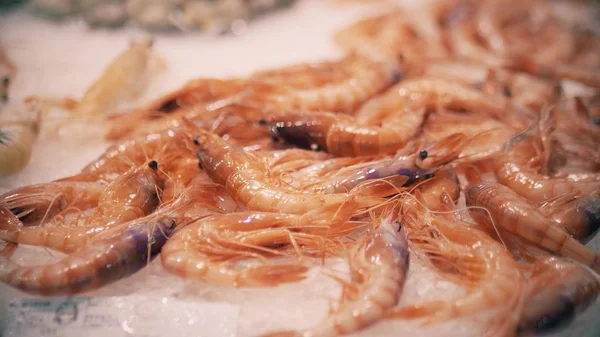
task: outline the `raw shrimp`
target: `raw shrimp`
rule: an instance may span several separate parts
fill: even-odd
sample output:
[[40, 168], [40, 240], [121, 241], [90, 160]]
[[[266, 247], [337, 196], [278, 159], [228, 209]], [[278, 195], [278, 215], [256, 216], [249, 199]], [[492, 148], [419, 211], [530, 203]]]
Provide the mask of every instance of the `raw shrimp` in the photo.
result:
[[11, 242], [43, 246], [65, 252], [71, 252], [83, 246], [94, 236], [120, 224], [145, 216], [154, 210], [159, 201], [159, 193], [162, 188], [163, 183], [157, 172], [158, 166], [157, 161], [151, 161], [147, 164], [132, 169], [109, 185], [103, 193], [96, 209], [88, 218], [84, 216], [81, 220], [84, 224], [80, 226], [60, 226], [26, 227], [0, 233], [1, 239]]
[[[168, 129], [158, 133], [153, 133], [122, 141], [111, 146], [98, 158], [84, 167], [80, 173], [72, 177], [62, 179], [62, 181], [111, 181], [117, 178], [121, 174], [148, 161], [152, 158], [157, 157], [174, 156], [184, 156], [187, 154], [193, 154], [194, 146], [191, 139], [192, 130], [186, 129], [187, 125], [180, 128]], [[168, 160], [161, 160], [161, 162], [169, 163]]]
[[410, 241], [417, 257], [421, 255], [427, 260], [446, 278], [467, 288], [467, 294], [452, 302], [435, 301], [401, 307], [388, 316], [402, 319], [428, 317], [429, 322], [446, 320], [468, 315], [473, 315], [493, 308], [502, 310], [496, 313], [496, 320], [493, 324], [496, 330], [509, 330], [516, 324], [521, 293], [523, 286], [523, 277], [516, 262], [504, 248], [485, 233], [472, 227], [472, 224], [461, 221], [453, 203], [458, 199], [460, 191], [454, 171], [448, 169], [437, 171], [436, 177], [419, 185], [416, 198], [408, 195], [404, 198], [401, 220], [409, 235]]
[[169, 116], [178, 115], [192, 109], [198, 109], [199, 106], [203, 106], [208, 110], [213, 110], [223, 105], [227, 105], [227, 99], [242, 90], [245, 81], [236, 79], [225, 80], [209, 79], [199, 78], [186, 83], [183, 87], [156, 100], [143, 107], [127, 113], [108, 117], [110, 126], [105, 137], [110, 140], [119, 139], [131, 134], [141, 124], [147, 124], [152, 122], [156, 122]]
[[594, 302], [600, 292], [600, 284], [596, 276], [590, 271], [580, 265], [554, 257], [550, 257], [537, 262], [532, 266], [533, 272], [528, 281], [526, 297], [524, 309], [516, 332], [518, 336], [538, 335], [556, 331], [572, 321], [577, 314], [582, 312]]
[[79, 182], [51, 182], [23, 187], [6, 193], [0, 196], [0, 206], [5, 207], [18, 217], [21, 222], [26, 226], [36, 226], [41, 224], [46, 220], [50, 220], [62, 213], [70, 210], [79, 211], [97, 206], [106, 187], [97, 183]]
[[[335, 213], [319, 209], [303, 215], [253, 212], [241, 212], [214, 216], [203, 219], [180, 230], [164, 248], [161, 257], [163, 263], [167, 270], [184, 277], [199, 279], [212, 283], [231, 286], [271, 286], [288, 282], [295, 282], [303, 279], [308, 268], [299, 264], [268, 264], [243, 268], [234, 268], [232, 262], [244, 257], [259, 257], [266, 253], [273, 256], [273, 247], [293, 246], [294, 250], [301, 246], [304, 252], [309, 247], [324, 248], [325, 237], [320, 238], [310, 233], [325, 235], [335, 232], [330, 226], [336, 226], [332, 223], [343, 223], [353, 214], [354, 206], [349, 204], [337, 209]], [[236, 250], [243, 247], [244, 251]]]
[[[197, 140], [200, 147], [198, 154], [200, 162], [207, 173], [214, 181], [225, 186], [230, 195], [249, 209], [268, 212], [269, 211], [300, 214], [310, 210], [334, 204], [343, 204], [352, 197], [348, 194], [337, 194], [319, 195], [303, 193], [296, 190], [280, 187], [279, 179], [271, 175], [265, 162], [256, 155], [234, 147], [216, 135], [202, 130]], [[368, 207], [383, 201], [379, 198], [360, 197], [362, 207]]]
[[336, 156], [359, 156], [383, 154], [393, 154], [408, 143], [418, 132], [425, 116], [425, 110], [421, 108], [412, 112], [400, 113], [386, 124], [385, 120], [381, 126], [364, 126], [364, 121], [348, 116], [323, 112], [304, 113], [300, 112], [271, 117], [269, 121], [273, 124], [272, 129], [275, 135], [299, 147], [310, 149], [322, 149]]
[[174, 231], [177, 224], [173, 217], [162, 216], [133, 223], [116, 236], [94, 241], [93, 244], [86, 245], [56, 263], [42, 266], [21, 266], [11, 261], [5, 256], [0, 256], [0, 281], [26, 292], [45, 295], [69, 295], [98, 288], [133, 274], [141, 269], [158, 254], [168, 238]]
[[574, 66], [567, 64], [548, 64], [525, 58], [512, 60], [507, 66], [514, 69], [531, 73], [540, 76], [564, 79], [576, 81], [596, 89], [600, 88], [600, 74], [594, 69], [590, 69], [583, 67]]
[[[366, 186], [364, 183], [370, 180], [375, 180], [397, 176], [405, 177], [400, 185], [408, 184], [413, 182], [417, 179], [429, 176], [436, 168], [453, 160], [461, 149], [462, 139], [458, 133], [457, 135], [451, 135], [437, 143], [420, 150], [407, 155], [399, 154], [393, 157], [388, 157], [372, 161], [366, 161], [350, 166], [343, 167], [329, 175], [322, 176], [315, 182], [309, 185], [304, 185], [303, 189], [311, 188], [310, 190], [321, 193], [337, 193], [349, 191], [361, 184]], [[291, 175], [301, 181], [305, 171], [298, 175], [293, 174]]]
[[468, 19], [474, 15], [473, 5], [467, 5], [466, 3], [456, 7], [451, 15], [452, 18], [449, 23], [448, 38], [451, 48], [456, 56], [481, 63], [491, 67], [497, 67], [503, 65], [505, 62], [503, 58], [486, 49], [479, 39], [476, 29]]
[[268, 336], [309, 336], [314, 337], [337, 336], [354, 332], [375, 323], [384, 317], [385, 313], [397, 304], [403, 289], [405, 279], [409, 269], [409, 261], [408, 244], [405, 232], [398, 222], [392, 220], [392, 216], [388, 215], [381, 219], [373, 230], [361, 238], [350, 250], [348, 260], [351, 272], [353, 292], [344, 297], [339, 307], [314, 327], [302, 332], [287, 332], [268, 334]]
[[542, 175], [534, 168], [541, 159], [540, 154], [543, 147], [540, 138], [527, 134], [522, 134], [510, 141], [504, 154], [497, 159], [495, 173], [499, 182], [509, 187], [520, 195], [533, 203], [540, 203], [567, 193], [578, 191], [585, 195], [600, 191], [600, 182], [575, 181], [559, 178], [551, 178]]
[[[336, 32], [335, 37], [335, 41], [346, 49], [352, 52], [374, 60], [399, 60], [405, 64], [411, 63], [425, 56], [435, 56], [439, 51], [438, 46], [433, 45], [433, 53], [428, 49], [431, 45], [426, 43], [421, 37], [404, 13], [394, 10], [386, 14], [365, 19], [349, 27]], [[408, 70], [412, 70], [408, 66]]]
[[145, 89], [149, 81], [150, 69], [154, 58], [151, 52], [152, 40], [141, 40], [132, 42], [127, 50], [116, 58], [107, 68], [101, 77], [87, 90], [80, 103], [75, 108], [73, 113], [77, 116], [86, 116], [90, 117], [99, 116], [111, 113], [120, 103], [137, 98]]
[[44, 266], [20, 266], [9, 260], [7, 256], [0, 257], [0, 281], [27, 292], [46, 295], [66, 295], [94, 289], [113, 282], [137, 272], [152, 260], [160, 251], [168, 238], [178, 229], [201, 218], [225, 211], [231, 211], [223, 198], [224, 192], [221, 186], [213, 184], [194, 183], [176, 199], [165, 203], [154, 213], [113, 227], [95, 235], [88, 240], [88, 244], [78, 248], [59, 262]]
[[600, 227], [600, 193], [595, 193], [588, 196], [581, 195], [579, 191], [572, 193], [567, 193], [545, 202], [539, 207], [540, 213], [553, 221], [566, 230], [572, 236], [576, 239], [581, 241], [586, 242], [594, 236]]
[[528, 201], [506, 186], [495, 183], [481, 183], [470, 186], [465, 192], [467, 205], [471, 207], [470, 212], [474, 219], [480, 223], [488, 226], [497, 226], [524, 239], [529, 242], [554, 253], [568, 257], [589, 266], [596, 271], [600, 271], [600, 257], [571, 237], [554, 223], [547, 219], [532, 205]]
[[[300, 67], [301, 72], [310, 71], [308, 84], [320, 84], [316, 86], [306, 87], [305, 83], [295, 83], [296, 71], [292, 71], [282, 79], [277, 76], [267, 75], [256, 75], [251, 78], [251, 84], [248, 89], [248, 93], [240, 98], [241, 103], [255, 107], [267, 107], [271, 106], [276, 108], [344, 112], [350, 112], [366, 100], [398, 81], [402, 75], [398, 65], [393, 62], [377, 62], [351, 55], [342, 60], [335, 63], [326, 63], [308, 68]], [[333, 69], [325, 72], [325, 76], [317, 76], [325, 69]], [[313, 80], [312, 76], [318, 77]], [[285, 68], [281, 71], [286, 72]]]

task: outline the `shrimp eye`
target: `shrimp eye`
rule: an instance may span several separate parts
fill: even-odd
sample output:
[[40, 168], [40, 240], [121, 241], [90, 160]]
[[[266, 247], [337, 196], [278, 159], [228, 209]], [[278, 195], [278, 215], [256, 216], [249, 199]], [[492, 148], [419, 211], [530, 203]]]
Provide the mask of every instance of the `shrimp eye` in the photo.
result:
[[148, 165], [151, 169], [156, 170], [158, 168], [158, 164], [157, 161], [153, 160], [149, 162]]
[[421, 160], [425, 160], [428, 156], [428, 152], [425, 150], [421, 150], [419, 153], [419, 157]]
[[260, 119], [258, 122], [259, 125], [263, 126], [267, 124], [267, 121], [264, 119]]
[[198, 137], [196, 137], [193, 139], [193, 143], [196, 145], [200, 145], [200, 143]]
[[506, 87], [505, 88], [504, 86], [503, 91], [504, 96], [508, 97], [512, 97], [512, 92], [510, 88]]
[[600, 117], [596, 117], [594, 120], [594, 124], [599, 125], [600, 125]]
[[402, 228], [402, 222], [398, 221], [395, 221], [395, 223], [398, 227], [398, 232], [400, 232]]

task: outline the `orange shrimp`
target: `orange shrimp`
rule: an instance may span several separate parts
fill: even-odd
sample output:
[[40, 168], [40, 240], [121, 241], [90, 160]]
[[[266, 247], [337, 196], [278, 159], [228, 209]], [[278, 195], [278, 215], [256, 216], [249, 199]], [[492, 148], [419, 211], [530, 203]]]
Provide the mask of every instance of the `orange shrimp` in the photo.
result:
[[199, 78], [188, 82], [183, 87], [160, 98], [152, 102], [145, 106], [124, 114], [109, 117], [109, 129], [105, 135], [107, 139], [112, 140], [121, 139], [132, 133], [141, 124], [146, 124], [160, 120], [172, 115], [177, 115], [184, 111], [201, 106], [217, 105], [225, 99], [234, 95], [242, 89], [245, 82], [237, 79], [225, 80]]
[[148, 134], [119, 142], [108, 148], [103, 154], [83, 168], [79, 174], [58, 180], [61, 181], [98, 181], [111, 182], [125, 172], [131, 169], [139, 166], [153, 158], [161, 157], [161, 162], [168, 163], [167, 157], [172, 157], [185, 156], [186, 153], [192, 155], [194, 150], [191, 134], [192, 130], [188, 124], [178, 128], [164, 130], [160, 132]]
[[11, 242], [43, 246], [65, 252], [71, 252], [84, 245], [95, 235], [123, 223], [146, 215], [153, 211], [158, 204], [160, 191], [162, 187], [162, 181], [157, 172], [158, 165], [156, 161], [150, 161], [149, 163], [137, 168], [132, 169], [107, 187], [102, 196], [95, 211], [89, 217], [83, 216], [83, 226], [47, 226], [25, 227], [0, 232], [1, 239]]
[[600, 182], [575, 181], [559, 178], [550, 178], [539, 173], [537, 169], [538, 163], [541, 159], [542, 147], [541, 138], [526, 134], [523, 134], [510, 141], [504, 154], [498, 157], [495, 164], [496, 166], [495, 173], [499, 182], [509, 187], [520, 195], [533, 203], [541, 203], [564, 194], [578, 191], [585, 195], [591, 194], [600, 190]]
[[326, 209], [319, 209], [302, 215], [275, 213], [249, 212], [240, 212], [209, 217], [192, 224], [177, 232], [163, 249], [161, 256], [162, 261], [167, 270], [183, 277], [203, 280], [212, 283], [231, 286], [271, 286], [288, 282], [295, 282], [302, 279], [309, 268], [297, 263], [251, 265], [242, 269], [234, 267], [234, 262], [244, 257], [263, 259], [263, 255], [272, 256], [287, 256], [281, 251], [284, 246], [290, 246], [294, 254], [301, 250], [305, 252], [311, 247], [320, 255], [327, 244], [325, 236], [335, 233], [335, 223], [343, 223], [354, 213], [354, 206], [350, 203], [332, 213]]
[[408, 244], [405, 231], [400, 227], [398, 222], [394, 221], [391, 215], [387, 215], [378, 221], [377, 225], [371, 232], [364, 236], [352, 247], [348, 258], [352, 279], [352, 287], [356, 289], [351, 295], [343, 297], [340, 306], [315, 326], [303, 332], [277, 332], [266, 336], [304, 336], [323, 337], [343, 335], [357, 331], [375, 323], [384, 317], [385, 313], [398, 303], [409, 268], [409, 259]]
[[580, 265], [554, 257], [550, 257], [536, 262], [532, 267], [532, 274], [529, 278], [527, 285], [525, 305], [516, 331], [518, 336], [528, 336], [532, 334], [541, 334], [556, 331], [570, 322], [578, 313], [582, 312], [594, 302], [600, 292], [600, 283], [595, 275]]
[[[395, 156], [372, 160], [362, 160], [356, 164], [339, 168], [328, 174], [324, 174], [315, 179], [305, 179], [306, 170], [290, 175], [302, 184], [302, 189], [328, 193], [337, 193], [345, 191], [354, 191], [354, 187], [359, 189], [368, 187], [367, 182], [374, 180], [387, 179], [396, 177], [405, 179], [396, 180], [400, 185], [391, 188], [392, 194], [397, 194], [397, 188], [412, 183], [419, 178], [427, 178], [436, 168], [449, 162], [455, 157], [461, 145], [451, 146], [452, 142], [461, 143], [460, 135], [452, 135], [447, 138], [418, 151], [405, 155], [400, 154]], [[343, 163], [348, 163], [344, 158], [336, 158]], [[385, 185], [390, 184], [389, 179]]]
[[600, 227], [600, 193], [595, 193], [588, 196], [584, 196], [578, 191], [573, 193], [568, 193], [542, 203], [539, 208], [541, 214], [556, 223], [576, 239], [585, 242], [589, 241], [596, 233]]
[[[265, 162], [256, 155], [234, 147], [216, 135], [201, 130], [197, 142], [200, 147], [198, 154], [200, 162], [208, 175], [216, 182], [224, 185], [229, 193], [235, 199], [251, 210], [300, 214], [310, 210], [334, 204], [340, 205], [346, 202], [351, 198], [351, 194], [331, 194], [319, 195], [304, 193], [293, 189], [281, 187], [280, 179], [271, 175]], [[360, 197], [362, 207], [368, 207], [383, 201], [378, 198]]]
[[428, 322], [446, 320], [462, 316], [473, 315], [491, 308], [498, 309], [495, 320], [492, 325], [496, 332], [511, 330], [517, 323], [520, 298], [523, 287], [523, 276], [516, 262], [504, 248], [485, 233], [472, 227], [472, 224], [460, 220], [454, 205], [459, 196], [459, 189], [455, 174], [450, 170], [442, 170], [437, 173], [435, 178], [427, 181], [418, 186], [417, 197], [407, 196], [403, 199], [402, 222], [409, 235], [410, 242], [417, 256], [421, 256], [432, 264], [446, 278], [466, 288], [468, 294], [452, 302], [435, 301], [401, 307], [389, 313], [389, 317], [408, 319], [428, 317]]
[[58, 262], [46, 265], [30, 266], [19, 265], [9, 259], [11, 254], [4, 251], [0, 259], [0, 281], [26, 292], [45, 295], [70, 295], [94, 289], [129, 276], [143, 268], [158, 254], [165, 243], [175, 230], [197, 220], [199, 215], [206, 216], [218, 211], [213, 201], [215, 189], [210, 186], [198, 184], [188, 190], [175, 200], [162, 206], [157, 212], [111, 228], [91, 238], [88, 244], [80, 247]]
[[6, 193], [0, 196], [0, 206], [5, 207], [18, 217], [21, 222], [26, 226], [36, 226], [41, 224], [46, 221], [73, 210], [79, 211], [97, 206], [106, 187], [97, 183], [81, 182], [51, 182], [23, 187]]
[[[349, 116], [323, 112], [317, 113], [293, 113], [272, 117], [268, 120], [273, 124], [272, 128], [275, 135], [282, 138], [288, 142], [300, 147], [314, 150], [322, 149], [336, 156], [358, 156], [388, 154], [393, 154], [404, 146], [417, 134], [426, 112], [422, 109], [413, 113], [409, 113], [395, 120], [399, 124], [382, 124], [386, 126], [365, 126], [356, 119]], [[400, 123], [401, 119], [409, 124]]]
[[[401, 75], [398, 65], [393, 62], [377, 62], [362, 58], [355, 55], [351, 55], [341, 60], [333, 63], [329, 62], [308, 67], [303, 66], [280, 70], [284, 74], [275, 76], [271, 73], [254, 75], [251, 79], [252, 84], [248, 87], [248, 93], [240, 98], [241, 103], [255, 107], [262, 107], [269, 106], [277, 108], [345, 112], [350, 112], [366, 100], [399, 80]], [[308, 76], [310, 81], [297, 83], [298, 72], [301, 76]], [[325, 72], [325, 76], [318, 76], [325, 69], [330, 70]], [[311, 75], [304, 75], [306, 71]], [[277, 74], [277, 70], [273, 72]]]
[[565, 232], [543, 216], [538, 210], [525, 199], [509, 188], [503, 185], [495, 183], [479, 183], [471, 186], [465, 192], [467, 205], [471, 206], [470, 213], [477, 222], [489, 226], [495, 225], [526, 240], [535, 245], [554, 253], [569, 257], [600, 272], [600, 257], [571, 237]]

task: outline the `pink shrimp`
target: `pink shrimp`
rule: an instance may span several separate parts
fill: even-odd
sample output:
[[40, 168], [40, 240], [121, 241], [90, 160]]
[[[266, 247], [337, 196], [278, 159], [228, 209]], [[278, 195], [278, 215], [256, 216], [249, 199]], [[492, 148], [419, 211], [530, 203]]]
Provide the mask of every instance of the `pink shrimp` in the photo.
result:
[[[399, 80], [401, 75], [398, 65], [388, 61], [382, 62], [377, 62], [351, 55], [335, 63], [326, 63], [309, 67], [297, 67], [291, 71], [281, 70], [285, 75], [275, 77], [271, 74], [258, 74], [251, 78], [252, 83], [248, 90], [248, 94], [240, 98], [240, 102], [246, 105], [263, 107], [268, 106], [286, 109], [301, 109], [323, 111], [350, 112], [363, 102]], [[294, 83], [294, 79], [299, 71], [301, 75], [308, 70], [311, 75], [323, 72], [323, 68], [330, 69], [323, 78], [314, 79], [309, 77], [308, 83]], [[290, 80], [278, 78], [286, 78], [290, 76]], [[313, 85], [307, 88], [307, 84]]]
[[188, 226], [177, 233], [163, 249], [161, 257], [164, 266], [171, 272], [187, 278], [199, 279], [217, 284], [232, 286], [272, 286], [283, 283], [300, 281], [309, 269], [300, 263], [283, 263], [252, 265], [245, 268], [236, 268], [234, 263], [242, 258], [263, 260], [267, 257], [288, 255], [281, 249], [290, 246], [291, 253], [308, 252], [312, 248], [319, 256], [328, 244], [326, 236], [344, 232], [344, 223], [353, 214], [355, 205], [351, 202], [339, 208], [320, 209], [309, 212], [303, 215], [256, 212], [241, 212], [208, 217]]
[[159, 193], [162, 188], [162, 180], [157, 173], [157, 161], [153, 161], [131, 170], [109, 185], [101, 198], [97, 208], [89, 217], [83, 216], [84, 226], [42, 226], [17, 228], [0, 231], [0, 238], [10, 242], [44, 246], [61, 251], [70, 252], [85, 245], [91, 238], [99, 233], [123, 223], [146, 215], [153, 211], [159, 202]]
[[509, 187], [520, 195], [534, 203], [540, 203], [567, 193], [578, 191], [585, 195], [591, 194], [600, 190], [600, 182], [593, 182], [574, 181], [558, 178], [551, 178], [538, 173], [537, 164], [541, 159], [542, 147], [541, 139], [527, 134], [523, 134], [510, 141], [507, 149], [503, 155], [498, 157], [496, 164], [495, 174], [499, 182]]
[[0, 206], [5, 207], [18, 217], [25, 226], [35, 226], [62, 214], [67, 213], [73, 210], [79, 211], [96, 206], [100, 200], [105, 186], [96, 183], [80, 182], [51, 182], [23, 187], [6, 193], [0, 197]]
[[279, 332], [265, 335], [269, 336], [305, 336], [318, 337], [337, 336], [352, 333], [375, 323], [384, 317], [385, 313], [398, 303], [409, 268], [409, 260], [408, 245], [406, 234], [399, 224], [388, 214], [378, 221], [377, 225], [371, 232], [361, 238], [351, 249], [348, 260], [350, 266], [352, 281], [351, 286], [356, 289], [351, 295], [343, 297], [340, 306], [314, 327], [302, 332]]
[[465, 193], [467, 206], [471, 206], [470, 212], [474, 219], [487, 226], [495, 225], [526, 240], [535, 245], [554, 253], [569, 257], [600, 272], [600, 256], [587, 248], [571, 237], [565, 232], [543, 216], [538, 210], [525, 199], [509, 188], [503, 185], [495, 183], [480, 183], [470, 186]]
[[185, 110], [203, 105], [208, 106], [222, 100], [234, 95], [242, 89], [245, 82], [237, 79], [226, 80], [208, 79], [201, 78], [195, 79], [185, 84], [182, 88], [168, 94], [152, 102], [145, 106], [125, 114], [109, 117], [110, 126], [106, 136], [107, 139], [112, 140], [120, 139], [132, 133], [141, 124], [145, 124], [158, 121], [172, 115], [176, 115]]
[[533, 271], [528, 281], [525, 306], [517, 330], [517, 336], [527, 336], [533, 334], [541, 334], [556, 331], [570, 322], [578, 313], [582, 312], [594, 302], [600, 292], [600, 283], [594, 274], [580, 265], [553, 257], [537, 261], [532, 267]]
[[87, 245], [80, 247], [56, 263], [38, 266], [22, 266], [10, 260], [10, 254], [0, 255], [0, 281], [26, 292], [45, 295], [69, 295], [95, 289], [131, 275], [146, 266], [161, 250], [166, 241], [177, 229], [197, 220], [199, 216], [206, 216], [219, 211], [214, 201], [215, 189], [210, 186], [198, 184], [188, 190], [175, 200], [165, 205], [155, 213], [114, 227], [93, 237]]
[[[209, 176], [216, 182], [224, 185], [232, 197], [247, 207], [252, 210], [300, 214], [310, 210], [334, 204], [344, 204], [351, 196], [347, 194], [332, 194], [318, 195], [305, 193], [292, 189], [282, 187], [278, 178], [271, 176], [266, 163], [256, 155], [234, 147], [216, 135], [203, 131], [197, 139], [200, 148], [198, 156], [203, 167]], [[368, 207], [382, 201], [378, 198], [361, 197], [361, 207]]]

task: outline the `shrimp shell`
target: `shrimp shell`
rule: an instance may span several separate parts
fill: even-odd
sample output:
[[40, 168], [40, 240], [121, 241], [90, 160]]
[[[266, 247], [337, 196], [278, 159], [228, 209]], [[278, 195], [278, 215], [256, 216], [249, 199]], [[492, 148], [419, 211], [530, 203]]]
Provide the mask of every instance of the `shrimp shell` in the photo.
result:
[[583, 311], [594, 302], [600, 292], [600, 283], [594, 274], [580, 265], [554, 257], [550, 257], [537, 262], [533, 266], [533, 274], [528, 281], [525, 306], [517, 330], [517, 336], [537, 335], [555, 331], [567, 324], [579, 313]]
[[[240, 104], [262, 107], [269, 106], [279, 108], [324, 111], [351, 112], [366, 100], [399, 80], [401, 75], [398, 65], [388, 62], [375, 62], [352, 55], [335, 63], [326, 63], [312, 67], [311, 72], [318, 73], [324, 69], [331, 68], [341, 73], [338, 77], [329, 75], [316, 87], [306, 87], [306, 84], [314, 83], [315, 79], [309, 78], [308, 83], [293, 83], [297, 71], [291, 71], [291, 80], [277, 78], [273, 79], [271, 74], [262, 75], [258, 74], [251, 78], [253, 83], [249, 86], [247, 95], [240, 98]], [[306, 67], [300, 67], [301, 72], [306, 71]], [[287, 69], [283, 69], [284, 74]]]
[[0, 238], [10, 242], [44, 246], [64, 252], [71, 252], [84, 245], [92, 238], [102, 232], [126, 222], [146, 215], [153, 211], [159, 202], [158, 189], [162, 188], [162, 182], [156, 172], [156, 162], [152, 161], [140, 167], [133, 169], [115, 181], [105, 190], [95, 211], [88, 217], [83, 217], [84, 226], [45, 226], [27, 227], [1, 231]]
[[167, 217], [161, 217], [149, 222], [137, 223], [128, 227], [123, 233], [116, 238], [109, 238], [96, 241], [92, 244], [84, 246], [56, 263], [42, 266], [21, 266], [11, 261], [6, 256], [0, 256], [0, 280], [9, 285], [29, 293], [45, 295], [69, 295], [95, 289], [133, 274], [141, 269], [159, 253], [162, 247], [174, 230], [176, 223], [174, 219]]
[[471, 214], [478, 222], [489, 224], [488, 214], [481, 209], [488, 209], [494, 224], [522, 238], [535, 245], [554, 253], [569, 257], [600, 272], [600, 256], [588, 249], [541, 215], [535, 207], [508, 187], [495, 183], [482, 183], [472, 186], [465, 192], [467, 206], [476, 206], [470, 209]]
[[[282, 183], [275, 177], [271, 176], [265, 162], [260, 159], [255, 155], [232, 146], [216, 135], [206, 132], [201, 132], [197, 140], [200, 147], [198, 157], [207, 174], [216, 182], [224, 185], [230, 195], [249, 209], [259, 211], [301, 214], [307, 211], [331, 205], [340, 205], [349, 201], [353, 196], [344, 193], [319, 195], [303, 193], [293, 189], [280, 187]], [[368, 207], [383, 201], [379, 198], [357, 197], [362, 202], [362, 207]]]

